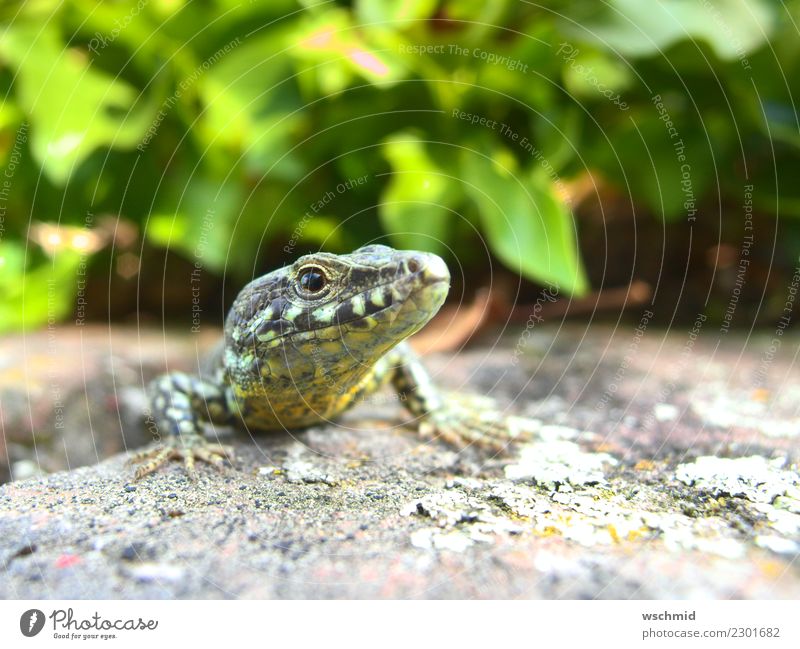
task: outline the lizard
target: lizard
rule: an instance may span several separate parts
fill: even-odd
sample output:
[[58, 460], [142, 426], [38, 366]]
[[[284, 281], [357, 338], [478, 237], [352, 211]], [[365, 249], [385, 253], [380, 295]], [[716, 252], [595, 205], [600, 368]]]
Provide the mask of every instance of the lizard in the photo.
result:
[[130, 457], [138, 480], [173, 460], [183, 460], [185, 470], [194, 480], [197, 460], [223, 469], [226, 458], [233, 458], [232, 447], [207, 441], [204, 432], [207, 424], [240, 425], [263, 431], [300, 429], [332, 420], [366, 395], [390, 384], [415, 419], [420, 435], [440, 439], [459, 448], [473, 444], [501, 452], [521, 432], [512, 432], [497, 412], [477, 405], [478, 400], [441, 393], [406, 339], [427, 324], [444, 303], [450, 288], [450, 271], [442, 258], [432, 253], [399, 250], [373, 243], [348, 254], [316, 253], [302, 256], [293, 263], [250, 281], [239, 293], [225, 319], [223, 340], [209, 362], [210, 369], [196, 375], [175, 371], [156, 377], [149, 386], [150, 414], [162, 439], [153, 446]]

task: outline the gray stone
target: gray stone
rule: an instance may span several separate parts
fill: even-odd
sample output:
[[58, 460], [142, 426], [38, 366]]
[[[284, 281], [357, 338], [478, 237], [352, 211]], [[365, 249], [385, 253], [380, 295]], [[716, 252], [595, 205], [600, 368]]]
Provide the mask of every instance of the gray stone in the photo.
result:
[[[784, 389], [796, 393], [798, 382], [789, 380], [791, 359], [774, 358], [769, 376], [755, 390], [748, 386], [761, 357], [758, 345], [731, 334], [722, 340], [697, 338], [692, 354], [702, 370], [676, 375], [668, 360], [678, 357], [686, 342], [681, 335], [648, 330], [632, 356], [629, 350], [630, 329], [536, 328], [541, 342], [509, 370], [516, 336], [454, 356], [432, 355], [425, 358], [437, 381], [459, 391], [487, 393], [536, 432], [534, 440], [496, 456], [426, 442], [402, 426], [403, 412], [392, 400], [370, 403], [347, 414], [341, 422], [294, 433], [254, 436], [238, 430], [224, 438], [237, 452], [234, 466], [221, 473], [201, 465], [198, 482], [189, 481], [178, 464], [135, 483], [123, 452], [93, 464], [101, 449], [148, 438], [145, 426], [132, 403], [142, 405], [140, 370], [118, 377], [117, 407], [126, 410], [123, 434], [107, 413], [88, 420], [73, 416], [62, 438], [54, 426], [37, 447], [48, 461], [22, 467], [31, 477], [0, 486], [0, 598], [800, 598], [798, 449], [792, 421], [797, 405], [782, 398]], [[74, 401], [92, 413], [108, 406], [107, 372], [99, 362], [84, 384], [70, 384]], [[165, 345], [156, 335], [141, 348], [114, 343], [121, 363], [153, 374], [163, 363], [153, 348]], [[41, 475], [30, 475], [57, 465], [71, 439], [89, 440], [85, 467]], [[14, 462], [36, 462], [24, 454], [26, 430], [14, 428]], [[708, 386], [735, 396], [737, 419], [719, 414], [728, 404]], [[775, 408], [759, 409], [764, 400], [774, 399]], [[770, 425], [764, 426], [758, 413], [769, 412]], [[47, 412], [47, 404], [36, 403], [35, 413]]]

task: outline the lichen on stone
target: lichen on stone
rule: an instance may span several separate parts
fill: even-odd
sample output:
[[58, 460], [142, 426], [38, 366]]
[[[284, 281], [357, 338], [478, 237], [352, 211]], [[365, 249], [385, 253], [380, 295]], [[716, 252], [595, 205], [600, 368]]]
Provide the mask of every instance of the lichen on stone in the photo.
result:
[[800, 497], [800, 477], [796, 472], [782, 469], [786, 463], [785, 457], [769, 460], [761, 456], [754, 455], [747, 457], [731, 459], [712, 456], [699, 457], [695, 462], [678, 465], [675, 474], [677, 479], [687, 485], [718, 495], [726, 495], [742, 497], [753, 502], [771, 502], [778, 496]]
[[615, 466], [618, 461], [607, 453], [596, 453], [586, 452], [575, 442], [559, 440], [530, 443], [522, 447], [517, 462], [506, 466], [505, 474], [508, 479], [520, 481], [531, 481], [538, 485], [554, 490], [560, 485], [568, 484], [575, 486], [606, 484], [605, 465]]

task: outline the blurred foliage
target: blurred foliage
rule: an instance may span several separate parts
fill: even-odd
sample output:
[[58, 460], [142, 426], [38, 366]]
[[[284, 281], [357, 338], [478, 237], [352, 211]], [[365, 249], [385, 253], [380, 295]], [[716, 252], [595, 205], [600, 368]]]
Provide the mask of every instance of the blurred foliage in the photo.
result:
[[[397, 246], [428, 249], [462, 261], [483, 254], [481, 235], [500, 263], [534, 281], [557, 285], [564, 294], [582, 294], [588, 287], [578, 248], [577, 226], [569, 203], [570, 187], [588, 173], [624, 193], [659, 219], [680, 220], [710, 195], [741, 200], [742, 182], [757, 184], [756, 202], [791, 219], [800, 216], [800, 182], [784, 182], [798, 177], [800, 137], [794, 101], [800, 82], [799, 2], [766, 0], [567, 1], [357, 0], [351, 3], [274, 0], [268, 2], [153, 0], [30, 0], [0, 4], [0, 81], [5, 95], [0, 112], [0, 154], [5, 170], [0, 187], [0, 330], [68, 316], [78, 291], [81, 269], [99, 246], [86, 236], [70, 247], [55, 229], [43, 239], [30, 236], [33, 224], [79, 227], [99, 237], [97, 213], [136, 224], [146, 246], [168, 247], [211, 272], [246, 281], [257, 266], [278, 267], [306, 249], [345, 251], [384, 235]], [[690, 194], [674, 147], [680, 138], [690, 170]], [[660, 95], [665, 112], [658, 111], [653, 96]], [[673, 122], [678, 137], [671, 136], [665, 116]]]

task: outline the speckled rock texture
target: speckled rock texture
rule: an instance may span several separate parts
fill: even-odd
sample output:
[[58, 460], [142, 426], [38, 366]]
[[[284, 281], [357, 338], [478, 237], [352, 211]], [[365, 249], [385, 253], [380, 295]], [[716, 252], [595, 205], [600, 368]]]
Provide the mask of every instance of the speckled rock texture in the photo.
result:
[[[9, 474], [17, 479], [0, 487], [0, 598], [800, 598], [800, 374], [793, 365], [799, 337], [785, 334], [778, 354], [769, 353], [772, 338], [718, 333], [573, 326], [536, 328], [531, 337], [512, 332], [488, 338], [459, 353], [425, 358], [441, 385], [489, 396], [537, 431], [534, 440], [497, 457], [420, 440], [403, 425], [403, 412], [390, 394], [376, 395], [338, 422], [295, 433], [252, 436], [246, 431], [216, 431], [238, 452], [234, 465], [223, 474], [202, 466], [198, 482], [189, 482], [178, 465], [135, 483], [123, 452], [96, 463], [100, 457], [147, 442], [141, 385], [166, 366], [189, 370], [214, 336], [198, 339], [129, 330], [58, 332], [59, 348], [47, 349], [47, 336], [27, 340], [27, 365], [0, 367], [0, 402]], [[7, 338], [6, 352], [21, 355], [20, 346]], [[27, 376], [27, 384], [12, 380], [14, 370]]]

